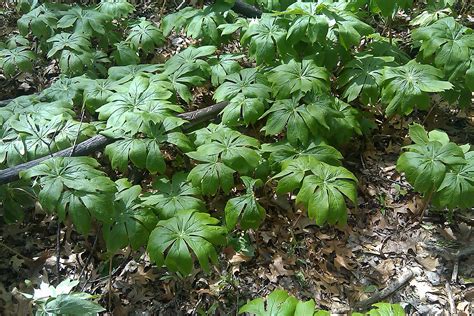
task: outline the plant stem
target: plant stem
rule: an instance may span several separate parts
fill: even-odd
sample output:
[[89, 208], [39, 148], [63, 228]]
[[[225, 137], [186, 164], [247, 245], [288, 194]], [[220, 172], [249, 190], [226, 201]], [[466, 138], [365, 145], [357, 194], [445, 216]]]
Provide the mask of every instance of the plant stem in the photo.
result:
[[109, 261], [109, 271], [108, 290], [108, 308], [109, 312], [111, 312], [112, 304], [112, 273], [113, 261], [113, 257], [114, 255], [112, 254]]
[[423, 199], [423, 205], [420, 214], [419, 222], [421, 223], [425, 212], [428, 207], [434, 193], [434, 189], [428, 193], [427, 197]]

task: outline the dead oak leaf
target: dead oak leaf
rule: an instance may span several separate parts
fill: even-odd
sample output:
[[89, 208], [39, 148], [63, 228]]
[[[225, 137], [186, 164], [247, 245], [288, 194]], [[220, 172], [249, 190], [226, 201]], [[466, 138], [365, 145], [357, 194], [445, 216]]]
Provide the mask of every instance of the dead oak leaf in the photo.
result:
[[283, 261], [283, 260], [282, 256], [278, 255], [277, 254], [274, 258], [273, 263], [269, 265], [270, 269], [270, 274], [266, 277], [272, 282], [277, 282], [279, 276], [290, 276], [294, 274], [294, 272], [285, 268], [285, 264], [288, 264]]

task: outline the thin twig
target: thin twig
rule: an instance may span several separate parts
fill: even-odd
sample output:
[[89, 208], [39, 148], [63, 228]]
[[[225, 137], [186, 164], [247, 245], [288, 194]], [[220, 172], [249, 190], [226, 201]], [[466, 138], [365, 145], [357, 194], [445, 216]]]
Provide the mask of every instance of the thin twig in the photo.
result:
[[61, 249], [60, 240], [61, 226], [61, 222], [58, 215], [57, 219], [57, 223], [56, 242], [56, 270], [58, 282], [59, 284], [60, 274], [60, 263]]
[[415, 275], [411, 269], [407, 269], [398, 279], [393, 281], [394, 282], [389, 282], [388, 286], [382, 290], [376, 293], [371, 297], [365, 300], [359, 302], [355, 304], [355, 310], [366, 310], [373, 304], [377, 302], [381, 301], [391, 295], [399, 289], [406, 285]]
[[10, 247], [2, 242], [0, 242], [0, 246], [4, 246], [3, 247], [17, 256], [28, 262], [32, 261], [32, 259], [25, 256], [20, 253], [16, 250]]
[[457, 312], [453, 295], [450, 284], [446, 280], [445, 287], [445, 288], [447, 295], [450, 308], [450, 315], [453, 316], [457, 316]]
[[109, 273], [108, 292], [108, 308], [109, 312], [111, 312], [112, 304], [112, 275], [113, 259], [113, 255], [111, 255], [109, 263]]
[[[91, 250], [82, 268], [78, 278], [80, 280], [84, 273], [91, 260], [96, 248], [99, 234], [99, 231], [97, 231], [95, 237]], [[99, 228], [100, 230], [100, 225]]]

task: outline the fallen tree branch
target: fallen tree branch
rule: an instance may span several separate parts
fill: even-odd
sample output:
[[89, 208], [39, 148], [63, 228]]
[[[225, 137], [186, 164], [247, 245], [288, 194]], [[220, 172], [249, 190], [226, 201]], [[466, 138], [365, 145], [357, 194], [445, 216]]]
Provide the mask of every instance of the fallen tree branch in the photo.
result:
[[[52, 154], [53, 157], [85, 156], [102, 149], [107, 145], [116, 141], [112, 138], [108, 138], [102, 135], [97, 135], [89, 139], [76, 145]], [[224, 109], [228, 102], [221, 102], [205, 108], [196, 110], [195, 111], [178, 114], [177, 116], [188, 121], [190, 121], [182, 127], [184, 130], [188, 130], [201, 123], [216, 117]], [[52, 157], [48, 155], [4, 170], [0, 170], [0, 185], [9, 183], [19, 179], [19, 174], [21, 171], [26, 170], [35, 166], [47, 159]]]
[[241, 0], [236, 0], [233, 7], [232, 6], [232, 10], [247, 17], [252, 18], [258, 18], [263, 14], [260, 10], [253, 6]]
[[0, 107], [3, 107], [9, 104], [13, 99], [7, 99], [3, 100], [0, 100]]
[[396, 280], [390, 283], [387, 287], [380, 291], [376, 293], [371, 297], [365, 300], [359, 302], [355, 304], [355, 309], [360, 311], [367, 310], [375, 303], [379, 302], [383, 300], [387, 297], [391, 295], [399, 289], [406, 285], [414, 276], [414, 272], [410, 269], [408, 269]]

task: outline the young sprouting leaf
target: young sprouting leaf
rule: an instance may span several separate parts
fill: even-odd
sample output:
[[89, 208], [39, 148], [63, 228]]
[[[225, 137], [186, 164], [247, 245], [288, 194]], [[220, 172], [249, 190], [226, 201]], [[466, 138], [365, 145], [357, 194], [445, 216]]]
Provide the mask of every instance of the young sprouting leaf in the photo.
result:
[[263, 14], [261, 18], [250, 23], [248, 28], [242, 36], [241, 43], [249, 46], [249, 55], [256, 60], [257, 65], [264, 63], [273, 64], [275, 60], [282, 57], [290, 48], [286, 41], [286, 30], [281, 20], [266, 14]]
[[273, 94], [278, 98], [287, 98], [293, 95], [300, 93], [304, 94], [310, 91], [319, 92], [325, 92], [329, 90], [329, 74], [326, 68], [316, 66], [315, 62], [311, 60], [304, 60], [300, 63], [293, 59], [286, 63], [274, 68], [268, 77], [269, 82], [272, 83]]
[[199, 146], [196, 151], [187, 153], [187, 155], [193, 159], [200, 161], [211, 162], [217, 160], [222, 162], [227, 166], [243, 174], [250, 174], [257, 166], [260, 160], [260, 156], [257, 151], [259, 144], [258, 140], [248, 136], [244, 135], [237, 131], [227, 129], [220, 133], [213, 134], [207, 143]]
[[[457, 72], [465, 73], [467, 67], [465, 64], [473, 54], [474, 46], [474, 34], [472, 30], [455, 21], [454, 17], [445, 17], [428, 26], [416, 29], [412, 33], [413, 40], [422, 42], [420, 49], [425, 59], [433, 55], [435, 56], [434, 62], [437, 67], [443, 69], [446, 76], [450, 78]], [[463, 71], [457, 70], [460, 67], [464, 67]]]
[[133, 49], [137, 50], [141, 49], [145, 52], [148, 53], [152, 52], [155, 47], [162, 46], [165, 41], [165, 39], [162, 34], [158, 27], [151, 22], [144, 19], [142, 19], [132, 27], [128, 36], [126, 40], [131, 44]]
[[245, 55], [228, 54], [218, 56], [209, 58], [208, 62], [210, 66], [211, 70], [211, 82], [213, 86], [218, 86], [223, 83], [228, 75], [239, 72], [242, 68], [237, 60], [242, 58]]
[[253, 189], [262, 185], [262, 181], [258, 179], [256, 180], [246, 176], [242, 176], [241, 178], [246, 189], [246, 193], [228, 200], [225, 209], [225, 213], [226, 225], [229, 230], [232, 230], [236, 225], [240, 216], [240, 226], [244, 229], [248, 229], [250, 228], [257, 229], [265, 218], [266, 214], [265, 210], [258, 202]]
[[112, 219], [114, 194], [116, 190], [115, 184], [101, 171], [97, 170], [99, 164], [95, 159], [87, 157], [56, 157], [44, 161], [38, 165], [20, 173], [20, 177], [24, 179], [37, 178], [37, 182], [39, 189], [39, 201], [45, 210], [51, 212], [55, 212], [61, 220], [65, 220], [67, 216], [70, 217], [78, 232], [83, 234], [87, 234], [91, 225], [92, 216], [105, 223], [110, 223]]
[[151, 231], [155, 228], [157, 221], [156, 216], [151, 209], [140, 204], [139, 196], [141, 192], [141, 188], [138, 184], [133, 186], [127, 179], [120, 179], [115, 182], [117, 186], [118, 191], [115, 198], [113, 219], [112, 223], [104, 225], [103, 230], [104, 239], [109, 253], [115, 253], [119, 250], [125, 248], [128, 244], [135, 250], [142, 246], [146, 245]]
[[191, 182], [194, 187], [199, 188], [203, 195], [213, 195], [217, 193], [220, 187], [226, 194], [234, 187], [234, 180], [233, 175], [235, 171], [224, 164], [224, 163], [217, 161], [217, 157], [216, 159], [204, 162], [195, 166], [190, 172], [187, 178]]
[[116, 19], [116, 18], [120, 18], [128, 16], [130, 13], [134, 11], [134, 6], [126, 0], [101, 0], [99, 5], [97, 7], [99, 11], [108, 15]]
[[174, 216], [179, 210], [188, 209], [205, 210], [205, 203], [199, 198], [200, 192], [198, 188], [192, 186], [187, 179], [187, 174], [180, 172], [174, 174], [171, 180], [164, 177], [156, 178], [153, 182], [152, 188], [158, 192], [154, 193], [148, 193], [142, 197], [142, 204], [156, 209], [160, 219], [168, 219]]
[[20, 72], [28, 72], [32, 71], [34, 61], [36, 57], [35, 53], [27, 47], [17, 47], [10, 49], [0, 49], [0, 67], [5, 75], [11, 77], [15, 75]]
[[241, 93], [231, 99], [227, 106], [223, 109], [222, 114], [222, 122], [228, 126], [239, 125], [243, 123], [247, 125], [255, 123], [264, 113], [265, 109], [265, 103], [263, 98], [247, 98]]
[[226, 100], [230, 100], [239, 94], [241, 94], [246, 97], [253, 98], [268, 98], [271, 90], [265, 83], [263, 76], [259, 74], [257, 68], [245, 68], [238, 73], [234, 73], [227, 76], [225, 82], [218, 87], [215, 92], [213, 98], [218, 102]]
[[[463, 151], [460, 147], [451, 142], [440, 142], [439, 134], [432, 133], [431, 140], [428, 135], [421, 130], [419, 125], [415, 125], [410, 128], [410, 137], [416, 143], [405, 147], [408, 150], [400, 156], [397, 162], [397, 170], [404, 173], [409, 183], [419, 192], [425, 194], [429, 194], [438, 190], [446, 175], [446, 174], [452, 167], [464, 165], [466, 162]], [[445, 139], [442, 135], [441, 139]]]
[[79, 6], [74, 6], [65, 12], [59, 20], [57, 26], [61, 29], [67, 29], [72, 28], [75, 33], [79, 34], [92, 35], [94, 32], [105, 36], [106, 30], [106, 25], [113, 19], [103, 12], [92, 9], [84, 9]]
[[295, 315], [296, 306], [298, 305], [298, 300], [294, 296], [290, 296], [286, 291], [282, 290], [274, 290], [267, 298], [265, 301], [261, 298], [254, 299], [243, 306], [239, 309], [239, 314], [248, 313], [251, 315], [260, 316], [265, 316], [280, 315], [291, 316]]
[[205, 272], [209, 272], [210, 268], [209, 263], [217, 263], [217, 253], [214, 247], [226, 244], [226, 228], [217, 225], [219, 221], [208, 214], [192, 210], [180, 210], [170, 219], [159, 221], [156, 227], [152, 232], [149, 238], [147, 250], [151, 259], [159, 266], [164, 264], [172, 271], [178, 272], [183, 275], [188, 275], [192, 272], [193, 266], [193, 256], [197, 257], [200, 265]]
[[347, 221], [347, 210], [345, 198], [347, 198], [356, 204], [357, 194], [357, 179], [352, 173], [343, 167], [332, 166], [318, 160], [314, 157], [310, 156], [303, 156], [284, 164], [281, 172], [274, 177], [280, 179], [276, 190], [278, 193], [291, 192], [299, 187], [299, 191], [296, 198], [296, 203], [301, 203], [307, 208], [308, 212], [309, 218], [314, 219], [318, 225], [323, 225], [327, 222], [332, 225], [337, 223], [344, 225]]
[[427, 109], [429, 105], [429, 97], [428, 93], [433, 92], [440, 92], [452, 89], [453, 85], [449, 82], [439, 80], [443, 77], [443, 73], [435, 67], [417, 63], [414, 59], [405, 65], [397, 67], [385, 67], [382, 78], [382, 102], [387, 104], [386, 115], [391, 116], [395, 114], [406, 115], [412, 112], [415, 107], [423, 109]]
[[343, 97], [346, 98], [347, 102], [351, 102], [359, 97], [364, 104], [376, 104], [380, 95], [380, 88], [379, 84], [381, 77], [383, 67], [394, 61], [394, 58], [389, 56], [379, 57], [368, 54], [360, 54], [355, 56], [355, 58], [346, 63], [342, 72], [338, 78], [338, 83], [340, 87], [344, 87]]

